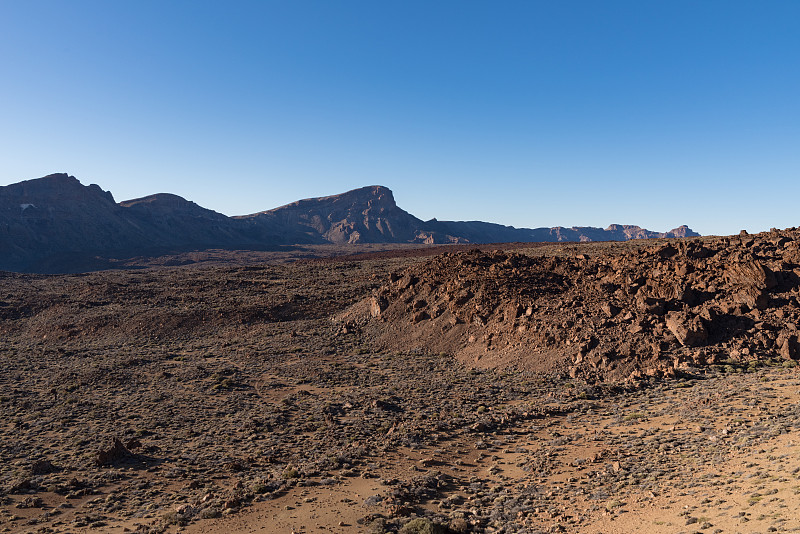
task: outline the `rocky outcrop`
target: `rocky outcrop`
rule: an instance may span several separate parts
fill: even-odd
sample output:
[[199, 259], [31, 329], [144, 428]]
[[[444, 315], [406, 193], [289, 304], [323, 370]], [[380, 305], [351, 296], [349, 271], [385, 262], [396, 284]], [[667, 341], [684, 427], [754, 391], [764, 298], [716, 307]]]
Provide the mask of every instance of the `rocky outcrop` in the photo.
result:
[[306, 235], [310, 242], [350, 243], [379, 243], [414, 242], [420, 229], [424, 226], [423, 222], [397, 206], [392, 193], [388, 188], [380, 186], [369, 186], [337, 195], [302, 200], [264, 212], [236, 218], [256, 225], [267, 224], [293, 229]]
[[663, 233], [650, 231], [636, 226], [614, 224], [605, 229], [594, 227], [587, 227], [519, 228], [478, 221], [439, 221], [434, 219], [425, 223], [424, 235], [432, 237], [430, 242], [441, 243], [451, 242], [462, 243], [541, 242], [580, 242], [603, 241], [625, 241], [635, 239], [646, 239], [672, 237], [694, 237], [700, 235], [684, 226]]
[[800, 230], [790, 229], [737, 238], [718, 238], [621, 248], [622, 252], [581, 254], [571, 257], [540, 257], [513, 253], [476, 251], [442, 255], [392, 275], [367, 301], [354, 307], [348, 320], [366, 330], [386, 348], [449, 353], [477, 367], [509, 367], [596, 380], [635, 380], [669, 376], [708, 364], [749, 366], [774, 359], [800, 359]]

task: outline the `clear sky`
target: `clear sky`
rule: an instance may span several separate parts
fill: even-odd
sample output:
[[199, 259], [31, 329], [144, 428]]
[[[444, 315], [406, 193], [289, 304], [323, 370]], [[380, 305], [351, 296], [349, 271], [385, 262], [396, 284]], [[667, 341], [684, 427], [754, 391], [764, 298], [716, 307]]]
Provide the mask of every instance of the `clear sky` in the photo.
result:
[[119, 201], [159, 192], [172, 192], [227, 215], [254, 213], [302, 198], [327, 195], [375, 183], [391, 187], [400, 206], [423, 219], [482, 220], [524, 227], [632, 224], [663, 231], [684, 223], [703, 234], [726, 234], [800, 225], [800, 0], [506, 1], [352, 1], [0, 0], [0, 186], [61, 171], [111, 191]]

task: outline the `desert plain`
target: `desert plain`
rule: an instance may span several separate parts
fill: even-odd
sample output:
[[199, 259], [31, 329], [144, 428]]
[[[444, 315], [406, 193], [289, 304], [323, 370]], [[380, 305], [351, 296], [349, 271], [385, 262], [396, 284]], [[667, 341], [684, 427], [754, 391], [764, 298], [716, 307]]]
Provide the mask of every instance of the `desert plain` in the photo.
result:
[[126, 265], [126, 269], [62, 275], [0, 273], [0, 532], [434, 533], [661, 532], [743, 533], [800, 531], [800, 408], [799, 401], [800, 231], [789, 229], [748, 235], [603, 243], [437, 247], [346, 248], [347, 254], [313, 259], [310, 251], [194, 255]]

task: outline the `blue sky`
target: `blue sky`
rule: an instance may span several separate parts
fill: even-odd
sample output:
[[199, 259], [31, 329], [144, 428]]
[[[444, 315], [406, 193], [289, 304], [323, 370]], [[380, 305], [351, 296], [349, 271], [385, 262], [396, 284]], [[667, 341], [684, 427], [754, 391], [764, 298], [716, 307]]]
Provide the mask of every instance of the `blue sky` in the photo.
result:
[[661, 232], [684, 223], [707, 235], [800, 226], [800, 69], [800, 1], [527, 1], [523, 2], [435, 1], [84, 1], [3, 0], [0, 5], [0, 186], [61, 171], [111, 191], [118, 201], [168, 191], [229, 215], [253, 213], [297, 200], [379, 183], [392, 189], [400, 206], [423, 219], [483, 220], [518, 226], [637, 224]]

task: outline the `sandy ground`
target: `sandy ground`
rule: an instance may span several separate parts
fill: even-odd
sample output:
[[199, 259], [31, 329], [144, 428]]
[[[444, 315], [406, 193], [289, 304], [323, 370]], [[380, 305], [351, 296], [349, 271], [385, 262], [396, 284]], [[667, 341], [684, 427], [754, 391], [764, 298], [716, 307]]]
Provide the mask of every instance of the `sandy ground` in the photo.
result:
[[[482, 448], [483, 435], [462, 435], [429, 448], [386, 455], [374, 475], [383, 479], [435, 469], [462, 479], [480, 480], [490, 490], [486, 493], [519, 498], [533, 486], [551, 496], [546, 509], [522, 511], [521, 531], [542, 532], [553, 530], [603, 534], [643, 532], [665, 533], [688, 532], [800, 532], [800, 438], [795, 417], [787, 415], [785, 408], [797, 406], [799, 381], [795, 370], [769, 370], [757, 373], [723, 376], [689, 383], [690, 387], [667, 387], [658, 392], [639, 392], [624, 397], [591, 402], [592, 408], [578, 416], [550, 417], [491, 434], [490, 439], [499, 445]], [[373, 509], [364, 502], [371, 496], [387, 493], [379, 479], [344, 478], [334, 486], [296, 489], [277, 499], [256, 503], [238, 515], [189, 526], [186, 532], [365, 532], [369, 529], [357, 521]], [[462, 506], [442, 506], [455, 497], [469, 497], [469, 493], [454, 491], [445, 498], [433, 499], [425, 506], [469, 518], [471, 510]], [[554, 462], [548, 474], [530, 472], [529, 455], [544, 452]], [[627, 472], [636, 473], [598, 485], [591, 480]], [[566, 442], [555, 444], [554, 436], [571, 438]], [[503, 530], [502, 524], [487, 530]]]
[[[760, 319], [719, 351], [747, 350], [750, 358], [680, 366], [672, 376], [614, 385], [521, 369], [477, 368], [444, 352], [381, 348], [365, 327], [333, 320], [367, 297], [394, 274], [425, 258], [379, 256], [358, 261], [114, 271], [62, 276], [1, 275], [0, 300], [0, 532], [191, 532], [195, 533], [430, 532], [474, 533], [799, 532], [800, 452], [800, 381], [795, 360], [774, 354], [779, 332], [774, 325], [789, 328], [795, 316], [794, 263], [782, 260], [783, 283], [767, 293], [780, 307], [744, 312]], [[592, 250], [604, 254], [613, 247], [605, 243]], [[412, 334], [415, 325], [396, 323]], [[556, 311], [541, 311], [541, 322]]]

